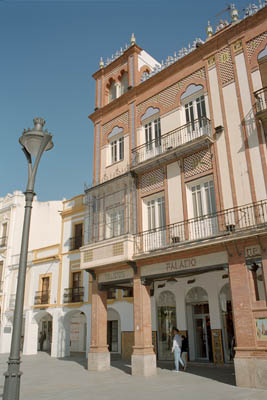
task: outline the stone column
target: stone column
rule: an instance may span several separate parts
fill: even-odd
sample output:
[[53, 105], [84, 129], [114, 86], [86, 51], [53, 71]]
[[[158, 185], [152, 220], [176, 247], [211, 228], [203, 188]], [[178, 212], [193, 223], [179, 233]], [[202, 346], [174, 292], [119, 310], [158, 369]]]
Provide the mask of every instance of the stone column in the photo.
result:
[[90, 350], [88, 354], [88, 371], [107, 371], [110, 367], [110, 354], [108, 349], [107, 340], [107, 291], [99, 291], [98, 287], [98, 283], [96, 279], [92, 283], [92, 301], [91, 324], [91, 341]]
[[235, 254], [230, 258], [229, 265], [229, 274], [231, 287], [236, 346], [236, 351], [234, 360], [236, 377], [236, 382], [238, 386], [250, 387], [267, 388], [266, 376], [267, 372], [267, 347], [259, 347], [256, 340], [256, 315], [253, 314], [253, 302], [254, 296], [252, 289], [250, 271], [246, 268], [244, 255], [239, 256]]
[[134, 342], [133, 351], [131, 359], [132, 369], [132, 375], [151, 376], [157, 374], [156, 365], [156, 355], [155, 355], [152, 343], [152, 334], [151, 311], [150, 290], [148, 286], [142, 285], [140, 276], [136, 275], [133, 280], [134, 296]]

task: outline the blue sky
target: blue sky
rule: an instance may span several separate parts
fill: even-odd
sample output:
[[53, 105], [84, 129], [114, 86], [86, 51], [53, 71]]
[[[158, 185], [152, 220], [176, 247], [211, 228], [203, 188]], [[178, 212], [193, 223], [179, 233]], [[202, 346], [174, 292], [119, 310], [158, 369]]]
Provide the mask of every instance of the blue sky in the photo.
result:
[[[36, 115], [42, 117], [47, 121], [45, 126], [54, 136], [54, 148], [43, 156], [38, 171], [35, 190], [39, 200], [43, 201], [69, 198], [83, 192], [85, 182], [88, 186], [92, 180], [93, 150], [93, 126], [87, 116], [94, 111], [95, 85], [92, 75], [98, 68], [100, 56], [106, 59], [130, 41], [131, 32], [135, 33], [137, 44], [160, 61], [199, 37], [205, 40], [207, 20], [215, 27], [221, 17], [229, 20], [229, 13], [225, 12], [220, 17], [215, 15], [225, 9], [228, 3], [222, 0], [190, 1], [168, 0], [29, 0], [0, 0], [0, 133], [1, 137], [0, 154], [0, 198], [16, 190], [25, 190], [27, 175], [26, 159], [21, 150], [18, 139], [24, 128], [33, 127], [32, 120]], [[237, 8], [241, 9], [247, 6], [249, 1], [235, 1]]]

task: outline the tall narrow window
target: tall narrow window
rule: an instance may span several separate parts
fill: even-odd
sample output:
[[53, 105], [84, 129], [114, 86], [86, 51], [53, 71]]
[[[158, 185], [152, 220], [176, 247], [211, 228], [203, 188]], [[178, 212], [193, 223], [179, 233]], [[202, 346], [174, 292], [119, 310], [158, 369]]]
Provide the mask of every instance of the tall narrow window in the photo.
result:
[[74, 225], [74, 245], [73, 249], [78, 249], [82, 246], [83, 236], [83, 224], [81, 223]]
[[123, 136], [118, 139], [113, 141], [110, 143], [111, 153], [111, 163], [114, 163], [120, 161], [124, 159], [124, 138]]
[[2, 230], [0, 240], [0, 247], [6, 246], [7, 240], [7, 223], [3, 223], [2, 226]]
[[106, 216], [106, 238], [109, 238], [119, 236], [123, 234], [124, 232], [124, 208], [122, 207], [116, 207], [118, 208], [111, 209], [107, 211]]
[[48, 304], [49, 302], [49, 297], [50, 281], [50, 277], [43, 277], [42, 279], [41, 286], [42, 290], [41, 291], [41, 304]]

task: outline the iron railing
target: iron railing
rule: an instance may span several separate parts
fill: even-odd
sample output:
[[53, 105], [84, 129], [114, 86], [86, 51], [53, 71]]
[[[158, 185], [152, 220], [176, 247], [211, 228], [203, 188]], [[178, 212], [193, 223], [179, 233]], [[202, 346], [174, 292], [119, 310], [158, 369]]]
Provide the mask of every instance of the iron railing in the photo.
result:
[[3, 247], [5, 247], [7, 244], [7, 236], [4, 236], [0, 238], [0, 248]]
[[39, 291], [35, 292], [34, 304], [36, 305], [49, 304], [50, 300], [50, 291], [48, 290], [44, 291]]
[[83, 244], [83, 236], [75, 236], [69, 239], [69, 249], [70, 251], [79, 249]]
[[182, 126], [165, 134], [164, 135], [137, 147], [132, 150], [132, 162], [133, 166], [159, 155], [176, 148], [182, 145], [190, 142], [202, 136], [211, 136], [211, 123], [209, 119], [205, 117], [197, 119]]
[[187, 241], [196, 241], [218, 236], [228, 234], [236, 233], [256, 228], [267, 227], [267, 200], [229, 209], [195, 218], [146, 231], [136, 234], [135, 239], [135, 254], [146, 252], [171, 246], [176, 246]]
[[256, 113], [262, 112], [263, 111], [267, 109], [267, 87], [265, 87], [261, 89], [255, 92], [254, 91], [255, 101]]
[[66, 303], [70, 303], [83, 302], [84, 298], [84, 287], [75, 287], [73, 288], [66, 288], [64, 289], [63, 302]]

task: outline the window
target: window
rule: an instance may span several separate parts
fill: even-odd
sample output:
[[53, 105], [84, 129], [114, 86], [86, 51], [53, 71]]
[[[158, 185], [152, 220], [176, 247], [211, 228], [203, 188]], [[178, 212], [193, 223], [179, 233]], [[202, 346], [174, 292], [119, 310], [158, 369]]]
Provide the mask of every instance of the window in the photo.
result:
[[48, 304], [49, 302], [49, 297], [50, 281], [50, 277], [43, 277], [41, 281], [41, 290], [40, 303], [43, 304]]
[[208, 177], [191, 184], [188, 187], [188, 202], [189, 218], [193, 218], [189, 224], [190, 235], [190, 239], [199, 239], [197, 238], [212, 236], [218, 232], [218, 224], [216, 212], [216, 204], [214, 186], [213, 180], [209, 177]]
[[122, 95], [128, 91], [128, 74], [127, 72], [123, 72], [121, 79], [120, 89], [120, 94]]
[[77, 271], [79, 272], [73, 272], [72, 275], [72, 286], [73, 288], [77, 288], [81, 287], [81, 271]]
[[74, 225], [74, 238], [73, 249], [78, 249], [82, 246], [83, 238], [83, 224], [81, 223]]
[[143, 227], [144, 231], [147, 231], [144, 236], [144, 242], [143, 244], [146, 251], [152, 250], [158, 248], [164, 247], [166, 244], [166, 225], [165, 202], [164, 195], [160, 195], [152, 196], [144, 200], [143, 205], [144, 216], [143, 219]]
[[196, 120], [198, 120], [199, 128], [201, 128], [205, 125], [206, 111], [205, 100], [204, 95], [202, 95], [185, 104], [185, 109], [186, 123], [189, 124], [188, 129], [193, 131], [197, 128], [195, 119]]
[[146, 124], [145, 125], [145, 137], [146, 149], [148, 150], [152, 150], [154, 146], [155, 147], [159, 147], [161, 144], [161, 129], [160, 118], [158, 118]]
[[118, 207], [111, 209], [107, 210], [106, 215], [106, 238], [109, 238], [119, 236], [123, 234], [124, 232], [124, 208], [122, 207]]
[[109, 102], [114, 101], [112, 100], [116, 99], [117, 95], [117, 89], [115, 81], [111, 81], [109, 88]]
[[111, 151], [111, 162], [112, 164], [116, 162], [120, 161], [124, 159], [124, 137], [120, 137], [119, 139], [115, 140], [110, 143]]
[[7, 240], [7, 223], [3, 223], [2, 226], [2, 230], [0, 240], [0, 247], [6, 246]]

